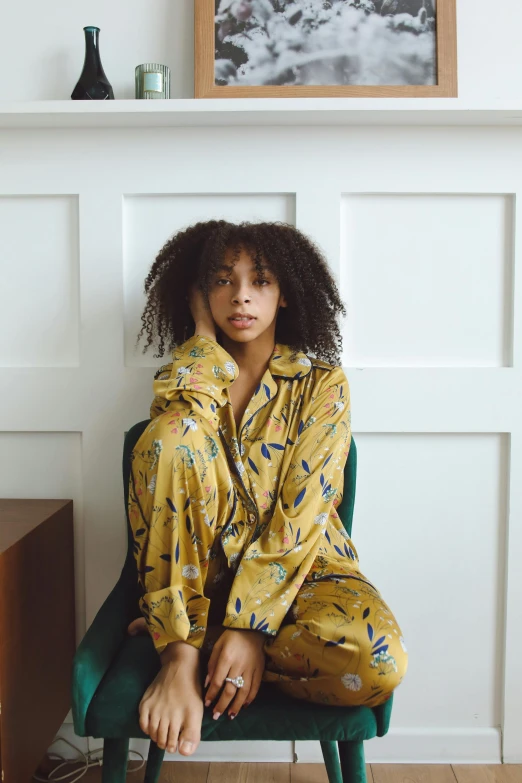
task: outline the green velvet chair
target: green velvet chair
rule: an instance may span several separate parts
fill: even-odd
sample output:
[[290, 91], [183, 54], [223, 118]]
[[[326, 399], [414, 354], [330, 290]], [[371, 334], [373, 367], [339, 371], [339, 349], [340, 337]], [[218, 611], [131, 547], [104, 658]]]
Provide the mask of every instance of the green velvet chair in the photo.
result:
[[[118, 581], [98, 612], [76, 651], [73, 665], [72, 710], [76, 735], [104, 738], [102, 783], [125, 783], [130, 738], [149, 738], [139, 727], [139, 704], [145, 691], [160, 669], [160, 660], [148, 633], [133, 637], [127, 634], [128, 623], [141, 615], [138, 604], [139, 590], [133, 547], [133, 536], [127, 513], [128, 551]], [[343, 708], [311, 703], [283, 695], [273, 683], [262, 683], [256, 699], [231, 722], [225, 714], [215, 722], [212, 717], [212, 705], [205, 710], [202, 726], [202, 741], [261, 740], [316, 740], [320, 741], [330, 783], [366, 783], [363, 741], [387, 733], [391, 716], [393, 695], [382, 705], [372, 708], [361, 706]], [[353, 437], [346, 466], [343, 500], [337, 510], [349, 535], [351, 534], [356, 482], [356, 449]], [[123, 474], [125, 510], [127, 506], [131, 451], [149, 421], [145, 420], [134, 425], [126, 434], [123, 452]], [[165, 752], [151, 740], [144, 783], [157, 783]]]

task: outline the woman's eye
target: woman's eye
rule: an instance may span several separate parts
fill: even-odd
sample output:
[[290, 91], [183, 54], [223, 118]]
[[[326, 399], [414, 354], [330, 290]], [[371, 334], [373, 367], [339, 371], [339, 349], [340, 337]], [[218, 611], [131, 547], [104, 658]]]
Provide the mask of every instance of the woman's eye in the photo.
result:
[[[218, 279], [216, 282], [218, 285], [223, 282], [229, 282], [229, 280], [228, 279], [222, 278], [223, 279]], [[264, 283], [269, 284], [269, 281], [266, 279], [260, 279], [255, 281], [255, 282], [260, 283]]]

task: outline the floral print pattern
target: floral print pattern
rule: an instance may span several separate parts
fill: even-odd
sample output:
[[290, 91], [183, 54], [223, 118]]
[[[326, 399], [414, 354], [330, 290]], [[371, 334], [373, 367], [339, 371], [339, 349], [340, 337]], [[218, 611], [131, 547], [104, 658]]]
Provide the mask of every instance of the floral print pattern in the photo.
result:
[[[154, 377], [150, 422], [133, 450], [129, 491], [129, 515], [134, 535], [134, 549], [143, 595], [139, 603], [158, 653], [171, 641], [182, 639], [210, 654], [204, 635], [210, 623], [236, 629], [254, 629], [267, 635], [265, 678], [299, 697], [335, 704], [375, 704], [384, 701], [405, 675], [407, 654], [400, 628], [376, 587], [360, 572], [358, 553], [335, 510], [343, 496], [344, 469], [350, 448], [351, 421], [349, 385], [343, 369], [299, 352], [292, 362], [290, 346], [278, 343], [237, 429], [228, 388], [240, 374], [237, 362], [216, 340], [196, 334], [174, 349], [171, 363], [159, 368]], [[326, 687], [325, 670], [332, 682]]]

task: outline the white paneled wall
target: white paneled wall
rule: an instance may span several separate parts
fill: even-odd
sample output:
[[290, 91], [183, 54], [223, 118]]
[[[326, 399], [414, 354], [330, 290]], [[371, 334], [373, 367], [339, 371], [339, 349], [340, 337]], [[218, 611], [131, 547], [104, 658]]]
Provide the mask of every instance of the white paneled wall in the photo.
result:
[[353, 299], [353, 315], [346, 345], [346, 360], [366, 366], [500, 367], [512, 365], [512, 242], [513, 198], [504, 194], [442, 193], [381, 193], [371, 194], [343, 194], [341, 205], [342, 277]]
[[[144, 301], [143, 282], [158, 250], [176, 230], [197, 220], [215, 218], [289, 221], [310, 235], [326, 253], [346, 306], [343, 364], [351, 386], [353, 432], [358, 448], [358, 481], [353, 530], [363, 571], [376, 583], [401, 624], [410, 654], [409, 672], [396, 692], [390, 735], [366, 744], [368, 761], [500, 761], [520, 761], [522, 674], [517, 656], [522, 644], [522, 573], [518, 563], [522, 545], [522, 373], [520, 251], [515, 239], [521, 225], [522, 141], [516, 128], [267, 128], [3, 131], [0, 143], [9, 153], [0, 160], [0, 246], [4, 297], [0, 311], [1, 457], [0, 490], [4, 496], [74, 498], [76, 536], [78, 641], [118, 578], [126, 548], [121, 461], [124, 431], [148, 415], [154, 370], [171, 357], [154, 358], [155, 347], [142, 354], [145, 337], [135, 349]], [[195, 758], [240, 758], [238, 745], [203, 743]], [[318, 745], [298, 742], [295, 747], [299, 760], [318, 759]], [[291, 743], [273, 743], [273, 759], [292, 759]]]
[[[506, 515], [506, 488], [505, 473], [509, 445], [505, 435], [476, 433], [361, 434], [358, 489], [357, 542], [361, 559], [369, 564], [365, 572], [388, 598], [390, 605], [401, 604], [401, 627], [407, 640], [411, 664], [394, 708], [396, 725], [404, 725], [414, 711], [420, 692], [430, 708], [423, 718], [423, 725], [433, 727], [489, 727], [501, 724], [501, 692], [498, 686], [502, 673], [501, 639], [504, 632], [503, 601], [499, 601], [505, 569]], [[433, 667], [432, 676], [427, 676], [426, 665]]]
[[[2, 260], [2, 296], [13, 305], [18, 304], [18, 315], [13, 324], [16, 328], [16, 337], [6, 325], [5, 319], [0, 334], [0, 363], [5, 366], [47, 367], [79, 366], [79, 335], [78, 214], [77, 196], [44, 194], [40, 195], [0, 196], [0, 253]], [[12, 314], [9, 307], [4, 313], [4, 318]]]

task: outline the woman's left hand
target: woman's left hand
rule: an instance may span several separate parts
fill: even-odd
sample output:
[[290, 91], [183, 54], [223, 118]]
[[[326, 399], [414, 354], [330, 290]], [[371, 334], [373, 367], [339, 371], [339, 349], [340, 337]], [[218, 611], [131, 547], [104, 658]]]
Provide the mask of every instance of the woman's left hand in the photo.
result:
[[[214, 709], [214, 716], [222, 714], [232, 702], [228, 715], [235, 717], [245, 702], [251, 703], [257, 694], [261, 683], [265, 665], [265, 655], [263, 647], [266, 640], [266, 635], [260, 631], [241, 629], [236, 630], [226, 629], [214, 645], [208, 664], [208, 676], [206, 681], [209, 685], [205, 698], [205, 707], [211, 703], [224, 685], [223, 691]], [[225, 682], [225, 677], [235, 678], [239, 675], [243, 677], [244, 683], [243, 687], [237, 688], [232, 682]]]

